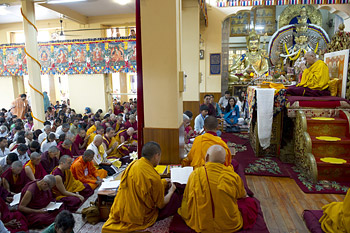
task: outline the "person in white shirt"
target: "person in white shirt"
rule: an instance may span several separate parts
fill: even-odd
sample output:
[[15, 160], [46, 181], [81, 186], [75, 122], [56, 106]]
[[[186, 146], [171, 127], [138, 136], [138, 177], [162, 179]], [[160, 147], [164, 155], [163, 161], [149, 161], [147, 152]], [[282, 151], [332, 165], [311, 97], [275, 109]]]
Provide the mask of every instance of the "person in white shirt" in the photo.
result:
[[1, 170], [0, 174], [1, 174], [7, 170], [11, 165], [14, 161], [18, 161], [18, 155], [15, 153], [9, 153], [7, 156], [0, 158], [0, 168], [1, 166], [0, 170]]
[[57, 128], [56, 133], [56, 134], [58, 137], [63, 134], [65, 134], [69, 131], [70, 127], [68, 123], [65, 123], [63, 124]]
[[1, 125], [3, 126], [0, 126], [0, 137], [7, 137], [9, 133], [8, 134], [8, 129], [5, 125]]
[[28, 147], [33, 140], [33, 138], [34, 136], [32, 131], [26, 131], [25, 134], [25, 138], [26, 144]]
[[8, 142], [6, 138], [4, 137], [0, 137], [0, 157], [4, 157], [8, 155], [10, 152], [9, 148], [7, 148], [8, 144]]
[[226, 108], [226, 107], [228, 103], [228, 101], [230, 97], [231, 93], [228, 91], [226, 91], [224, 96], [220, 98], [219, 102], [218, 102], [221, 108], [224, 108], [222, 109]]
[[42, 142], [41, 147], [41, 152], [43, 153], [47, 151], [48, 151], [49, 148], [53, 146], [57, 146], [57, 143], [55, 139], [56, 139], [56, 135], [54, 133], [50, 133], [46, 139]]
[[208, 114], [209, 109], [207, 105], [201, 105], [200, 108], [200, 113], [195, 119], [194, 129], [197, 134], [199, 134], [203, 131], [204, 127], [204, 121]]
[[17, 148], [17, 149], [12, 152], [16, 153], [18, 156], [18, 160], [22, 162], [22, 165], [25, 165], [26, 162], [30, 160], [30, 159], [27, 153], [28, 147], [24, 144], [20, 144]]
[[47, 137], [51, 131], [51, 126], [47, 125], [46, 125], [43, 130], [44, 132], [39, 135], [38, 140], [38, 141], [41, 145], [42, 143]]
[[108, 161], [107, 156], [107, 155], [102, 144], [103, 142], [103, 137], [100, 135], [96, 135], [94, 138], [93, 142], [88, 145], [87, 150], [91, 149], [94, 153], [94, 156], [93, 161], [94, 165], [99, 167], [107, 171], [108, 175], [109, 176], [110, 176], [116, 173], [116, 172], [112, 166], [113, 166], [111, 162]]

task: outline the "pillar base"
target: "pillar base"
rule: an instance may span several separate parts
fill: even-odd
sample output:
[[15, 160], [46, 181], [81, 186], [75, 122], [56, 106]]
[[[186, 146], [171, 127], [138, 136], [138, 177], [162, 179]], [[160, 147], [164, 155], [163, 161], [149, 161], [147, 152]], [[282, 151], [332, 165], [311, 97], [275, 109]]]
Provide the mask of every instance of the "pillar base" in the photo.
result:
[[161, 147], [162, 153], [160, 164], [166, 165], [171, 164], [180, 164], [180, 158], [182, 158], [184, 154], [184, 128], [182, 124], [178, 129], [176, 128], [144, 128], [143, 132], [144, 136], [144, 144], [150, 141], [154, 141], [158, 143]]

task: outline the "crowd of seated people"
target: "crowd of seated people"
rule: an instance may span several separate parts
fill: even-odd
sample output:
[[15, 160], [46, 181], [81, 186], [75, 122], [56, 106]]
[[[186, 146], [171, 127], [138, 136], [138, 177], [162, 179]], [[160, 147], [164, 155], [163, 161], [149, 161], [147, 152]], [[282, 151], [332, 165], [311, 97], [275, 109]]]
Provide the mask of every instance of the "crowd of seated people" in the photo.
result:
[[[115, 103], [115, 110], [104, 113], [100, 108], [94, 115], [87, 106], [84, 114], [78, 114], [64, 103], [49, 106], [45, 114], [45, 121], [42, 128], [35, 128], [30, 112], [25, 113], [23, 121], [4, 108], [0, 113], [0, 173], [1, 177], [0, 188], [0, 203], [2, 211], [0, 218], [0, 227], [4, 227], [10, 232], [28, 231], [29, 228], [42, 228], [54, 223], [56, 217], [62, 210], [76, 211], [101, 183], [104, 177], [115, 174], [115, 164], [129, 163], [130, 160], [125, 159], [129, 153], [136, 150], [137, 140], [137, 124], [136, 99], [126, 103]], [[63, 202], [62, 206], [57, 211], [47, 211], [45, 207], [52, 201]], [[12, 202], [14, 195], [21, 193], [20, 204], [9, 212], [9, 204]], [[123, 162], [111, 164], [110, 157], [115, 161], [119, 159]]]

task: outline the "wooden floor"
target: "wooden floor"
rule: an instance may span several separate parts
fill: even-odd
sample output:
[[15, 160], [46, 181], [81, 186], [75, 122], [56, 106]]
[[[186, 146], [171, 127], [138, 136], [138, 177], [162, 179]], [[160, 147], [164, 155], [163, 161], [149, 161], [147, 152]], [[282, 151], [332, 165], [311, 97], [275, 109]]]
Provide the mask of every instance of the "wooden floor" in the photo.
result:
[[331, 202], [338, 201], [343, 201], [345, 195], [333, 194], [307, 194], [301, 191], [301, 190], [293, 179], [287, 178], [260, 176], [254, 176], [246, 175], [248, 186], [253, 191], [255, 196], [261, 203], [261, 207], [264, 214], [265, 221], [271, 233], [307, 233], [309, 232], [304, 223], [302, 217], [302, 213], [304, 209], [321, 209], [322, 206]]

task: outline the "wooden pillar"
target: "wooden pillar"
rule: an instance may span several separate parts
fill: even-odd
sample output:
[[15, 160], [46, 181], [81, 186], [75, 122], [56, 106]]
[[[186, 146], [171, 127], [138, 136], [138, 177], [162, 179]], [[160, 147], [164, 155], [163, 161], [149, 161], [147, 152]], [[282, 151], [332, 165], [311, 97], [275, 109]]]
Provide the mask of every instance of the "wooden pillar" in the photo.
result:
[[[27, 55], [28, 65], [29, 82], [37, 91], [32, 88], [31, 87], [29, 91], [31, 98], [31, 106], [34, 118], [34, 128], [38, 129], [43, 127], [43, 123], [45, 119], [43, 98], [42, 94], [41, 79], [40, 67], [35, 60], [31, 59]], [[35, 28], [31, 25], [23, 18], [23, 23], [25, 39], [25, 49], [32, 57], [38, 61], [38, 53], [37, 32]], [[34, 2], [31, 0], [22, 0], [22, 7], [23, 13], [32, 24], [36, 25], [35, 19]]]
[[[119, 73], [120, 85], [120, 93], [126, 93], [128, 92], [127, 87], [127, 73]], [[128, 96], [126, 95], [121, 95], [121, 103], [129, 101], [128, 100]]]
[[[181, 24], [182, 20], [181, 18], [182, 0], [176, 0], [169, 1], [159, 0], [141, 0], [141, 13], [142, 19], [141, 23], [142, 35], [142, 54], [144, 121], [145, 125], [144, 130], [144, 143], [151, 141], [156, 141], [161, 145], [162, 153], [161, 164], [180, 163], [180, 158], [184, 152], [183, 148], [184, 144], [183, 132], [184, 132], [182, 124], [183, 120], [182, 112], [183, 108], [182, 94], [179, 83], [181, 67], [181, 45], [182, 41], [181, 36], [182, 28]], [[155, 6], [162, 10], [155, 10]], [[155, 44], [155, 46], [148, 46], [151, 44]]]

